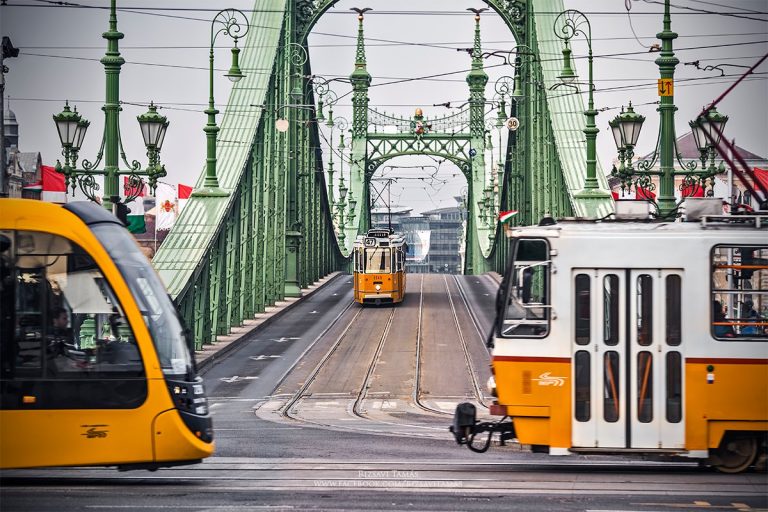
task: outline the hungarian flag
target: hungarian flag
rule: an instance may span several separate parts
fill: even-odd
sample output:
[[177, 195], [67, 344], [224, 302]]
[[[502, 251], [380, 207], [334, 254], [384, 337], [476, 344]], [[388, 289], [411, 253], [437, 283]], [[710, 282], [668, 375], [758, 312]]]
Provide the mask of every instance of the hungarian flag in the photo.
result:
[[41, 182], [34, 184], [35, 188], [41, 188], [42, 192], [41, 197], [43, 201], [55, 203], [67, 203], [67, 197], [66, 195], [67, 191], [64, 175], [56, 171], [54, 167], [42, 165], [41, 168]]
[[128, 222], [127, 229], [132, 233], [146, 233], [146, 227], [143, 199], [146, 194], [146, 187], [143, 181], [139, 187], [130, 188], [128, 176], [124, 176], [124, 189], [126, 195], [137, 196], [132, 202], [128, 203], [128, 207], [130, 211], [127, 217]]
[[511, 210], [509, 211], [504, 211], [499, 213], [499, 219], [500, 223], [504, 224], [505, 223], [512, 219], [512, 218], [519, 212], [515, 210]]

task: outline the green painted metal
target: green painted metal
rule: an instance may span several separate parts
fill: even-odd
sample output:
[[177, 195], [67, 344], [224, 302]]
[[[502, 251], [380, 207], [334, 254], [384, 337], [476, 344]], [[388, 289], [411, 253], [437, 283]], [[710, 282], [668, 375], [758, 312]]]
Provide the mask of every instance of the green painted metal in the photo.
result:
[[[493, 106], [486, 101], [487, 77], [484, 71], [479, 15], [475, 21], [471, 68], [468, 75], [469, 107], [450, 117], [429, 119], [419, 112], [409, 119], [382, 114], [368, 104], [368, 88], [373, 81], [366, 62], [362, 11], [357, 24], [357, 51], [351, 75], [353, 111], [352, 140], [333, 140], [349, 147], [350, 159], [323, 162], [318, 122], [323, 108], [306, 79], [312, 76], [306, 50], [307, 36], [316, 22], [338, 0], [258, 0], [250, 21], [252, 29], [244, 46], [240, 63], [246, 76], [234, 86], [217, 135], [217, 179], [227, 197], [192, 197], [153, 261], [201, 346], [285, 297], [299, 294], [302, 288], [334, 270], [349, 268], [347, 255], [356, 234], [368, 228], [370, 216], [370, 178], [377, 168], [390, 158], [411, 154], [430, 154], [449, 159], [467, 176], [470, 214], [466, 272], [477, 273], [492, 270], [503, 272], [509, 249], [496, 220], [498, 210], [519, 210], [515, 224], [533, 224], [544, 215], [602, 217], [614, 209], [611, 198], [578, 197], [588, 171], [582, 97], [550, 88], [558, 81], [559, 63], [538, 56], [559, 53], [559, 40], [551, 36], [554, 19], [563, 7], [561, 0], [528, 1], [492, 0], [485, 2], [505, 20], [519, 45], [527, 50], [516, 55], [514, 96], [509, 88]], [[607, 182], [597, 162], [595, 180], [598, 190], [607, 190]], [[520, 120], [516, 132], [502, 128], [507, 114]], [[351, 170], [350, 183], [333, 177], [348, 164]], [[378, 126], [397, 126], [397, 133], [384, 133]], [[196, 186], [204, 186], [206, 174], [202, 173]], [[492, 130], [500, 139], [486, 136]]]
[[[105, 102], [102, 108], [105, 116], [104, 130], [100, 149], [94, 161], [82, 160], [80, 169], [77, 164], [81, 144], [90, 123], [75, 112], [70, 112], [67, 101], [63, 112], [53, 116], [55, 122], [70, 120], [79, 126], [77, 131], [71, 130], [77, 140], [71, 141], [61, 140], [63, 150], [64, 164], [57, 160], [56, 171], [65, 175], [66, 185], [74, 191], [78, 186], [88, 199], [95, 201], [101, 196], [104, 208], [112, 212], [114, 202], [120, 202], [120, 176], [126, 176], [128, 181], [125, 191], [125, 203], [132, 202], [143, 188], [143, 176], [148, 177], [150, 189], [154, 190], [157, 180], [167, 175], [165, 169], [160, 163], [160, 147], [154, 142], [145, 141], [149, 163], [143, 171], [140, 163], [135, 160], [129, 163], [122, 145], [119, 122], [120, 106], [120, 79], [121, 68], [125, 61], [119, 51], [119, 42], [125, 35], [117, 30], [116, 0], [110, 0], [109, 29], [101, 35], [107, 42], [107, 51], [100, 61], [104, 68], [106, 79], [106, 91]], [[166, 118], [157, 114], [154, 103], [150, 103], [149, 112], [139, 117], [139, 123], [156, 122], [160, 124], [163, 134], [168, 125]], [[96, 181], [95, 176], [103, 176], [104, 194], [97, 193], [100, 187]], [[120, 159], [126, 164], [127, 170], [120, 170]], [[98, 169], [103, 157], [104, 169]]]
[[[234, 85], [217, 134], [216, 148], [217, 158], [216, 175], [219, 186], [228, 196], [192, 196], [153, 261], [195, 336], [197, 347], [215, 341], [215, 336], [225, 334], [248, 318], [344, 265], [345, 260], [335, 244], [323, 172], [318, 153], [309, 149], [317, 146], [316, 126], [304, 123], [306, 112], [285, 106], [310, 102], [312, 98], [290, 98], [291, 82], [300, 70], [290, 52], [281, 50], [296, 44], [297, 35], [290, 24], [292, 8], [285, 0], [259, 0], [250, 22], [256, 28], [248, 36], [240, 61], [245, 77]], [[275, 131], [275, 120], [287, 114], [292, 128], [285, 134]], [[195, 188], [205, 187], [207, 174], [202, 172]]]

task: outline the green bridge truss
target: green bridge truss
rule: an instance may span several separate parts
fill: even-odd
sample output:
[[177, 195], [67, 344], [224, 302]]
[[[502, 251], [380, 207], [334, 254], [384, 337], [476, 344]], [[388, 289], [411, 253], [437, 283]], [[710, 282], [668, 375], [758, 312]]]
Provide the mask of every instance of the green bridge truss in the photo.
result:
[[[476, 274], [493, 270], [502, 273], [508, 249], [496, 218], [499, 211], [519, 210], [514, 222], [519, 225], [535, 224], [544, 214], [556, 217], [603, 217], [614, 210], [611, 198], [578, 198], [587, 171], [582, 96], [551, 89], [558, 81], [561, 60], [538, 56], [561, 54], [560, 40], [552, 36], [553, 22], [563, 7], [562, 0], [485, 0], [507, 24], [517, 43], [515, 83], [522, 91], [511, 98], [512, 84], [496, 84], [496, 102], [486, 101], [487, 77], [483, 69], [480, 17], [476, 16], [472, 66], [467, 76], [469, 107], [454, 115], [437, 119], [424, 118], [419, 111], [410, 120], [384, 114], [368, 106], [368, 88], [373, 81], [366, 67], [362, 13], [359, 17], [356, 61], [351, 75], [353, 114], [348, 160], [349, 184], [339, 183], [350, 196], [334, 200], [333, 161], [324, 162], [320, 128], [322, 92], [306, 83], [311, 75], [306, 41], [313, 26], [339, 0], [257, 0], [241, 62], [247, 76], [233, 86], [217, 138], [219, 186], [230, 193], [224, 197], [191, 197], [153, 261], [201, 347], [284, 298], [299, 296], [302, 289], [333, 271], [348, 269], [350, 248], [357, 233], [366, 231], [370, 220], [370, 179], [383, 163], [396, 156], [429, 154], [455, 163], [468, 181], [468, 216], [465, 272]], [[285, 132], [276, 131], [275, 121], [284, 117], [291, 119]], [[520, 121], [514, 132], [505, 123], [507, 116]], [[599, 164], [597, 175], [600, 188], [608, 187]], [[491, 133], [503, 142], [493, 149]], [[201, 172], [196, 188], [203, 187], [205, 172]]]

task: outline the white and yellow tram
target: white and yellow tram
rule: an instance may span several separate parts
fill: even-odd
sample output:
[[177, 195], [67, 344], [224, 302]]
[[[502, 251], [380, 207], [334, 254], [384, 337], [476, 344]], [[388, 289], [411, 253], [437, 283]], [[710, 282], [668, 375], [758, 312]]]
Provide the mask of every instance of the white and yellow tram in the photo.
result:
[[404, 299], [406, 288], [406, 273], [405, 268], [407, 245], [403, 236], [393, 234], [389, 229], [383, 228], [369, 229], [366, 235], [359, 235], [355, 241], [353, 262], [354, 298], [355, 302], [366, 304], [399, 303]]
[[705, 216], [689, 222], [624, 222], [566, 221], [511, 230], [511, 259], [499, 292], [497, 318], [493, 338], [491, 391], [497, 399], [490, 413], [509, 417], [513, 422], [477, 423], [473, 409], [468, 403], [458, 406], [453, 429], [458, 442], [470, 444], [479, 432], [502, 432], [502, 439], [512, 439], [557, 456], [573, 453], [628, 453], [670, 455], [702, 459], [726, 473], [746, 470], [765, 449], [768, 416], [768, 216]]

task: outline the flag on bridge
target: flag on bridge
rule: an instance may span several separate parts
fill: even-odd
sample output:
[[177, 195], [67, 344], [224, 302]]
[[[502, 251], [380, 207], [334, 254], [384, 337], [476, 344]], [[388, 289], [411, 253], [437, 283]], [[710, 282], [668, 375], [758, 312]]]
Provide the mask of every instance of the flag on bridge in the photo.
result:
[[129, 184], [129, 177], [124, 175], [124, 190], [127, 195], [136, 196], [135, 200], [127, 204], [130, 211], [127, 217], [127, 228], [129, 232], [138, 234], [146, 232], [146, 228], [144, 202], [144, 197], [146, 194], [146, 186], [142, 181], [140, 190], [138, 187], [132, 188]]
[[516, 215], [517, 215], [518, 211], [514, 210], [510, 210], [508, 211], [504, 211], [499, 213], [499, 221], [503, 224], [509, 221]]

